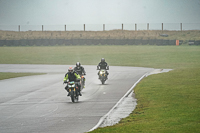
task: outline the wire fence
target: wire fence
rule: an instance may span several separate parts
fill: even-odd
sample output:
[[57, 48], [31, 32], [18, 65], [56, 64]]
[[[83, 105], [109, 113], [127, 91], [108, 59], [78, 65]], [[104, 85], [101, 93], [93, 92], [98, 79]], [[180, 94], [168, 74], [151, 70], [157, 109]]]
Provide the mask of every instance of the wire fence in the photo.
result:
[[168, 30], [173, 31], [192, 30], [200, 30], [200, 23], [137, 23], [133, 24], [77, 24], [59, 25], [0, 25], [0, 30], [7, 31], [100, 31], [119, 30], [136, 30], [134, 31], [143, 30]]

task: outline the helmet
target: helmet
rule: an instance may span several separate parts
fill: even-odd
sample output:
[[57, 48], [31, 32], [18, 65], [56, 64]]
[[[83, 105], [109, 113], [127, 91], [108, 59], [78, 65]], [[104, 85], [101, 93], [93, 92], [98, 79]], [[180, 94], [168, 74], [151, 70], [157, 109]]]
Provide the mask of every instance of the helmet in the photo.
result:
[[69, 67], [68, 70], [68, 72], [73, 73], [73, 71], [74, 71], [72, 67]]
[[77, 66], [78, 68], [81, 66], [80, 62], [77, 62], [76, 64], [76, 68]]
[[103, 58], [102, 57], [101, 62], [105, 62], [105, 59]]

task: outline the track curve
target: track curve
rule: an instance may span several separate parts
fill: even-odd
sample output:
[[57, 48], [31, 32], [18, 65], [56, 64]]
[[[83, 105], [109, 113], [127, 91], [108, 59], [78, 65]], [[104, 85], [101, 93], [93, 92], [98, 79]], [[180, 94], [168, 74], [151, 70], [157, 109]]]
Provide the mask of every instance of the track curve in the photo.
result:
[[67, 93], [64, 89], [63, 80], [65, 73], [70, 65], [29, 65], [7, 64], [0, 64], [0, 72], [35, 72], [48, 73], [44, 75], [39, 75], [22, 77], [4, 80], [0, 80], [0, 130], [5, 133], [10, 132], [62, 132], [81, 133], [89, 131], [92, 128], [98, 123], [99, 119], [111, 110], [116, 103], [121, 99], [132, 86], [137, 81], [146, 73], [148, 73], [154, 70], [153, 68], [132, 67], [110, 66], [108, 81], [103, 86], [98, 79], [96, 67], [88, 65], [84, 66], [87, 73], [86, 78], [86, 88], [83, 89], [83, 96], [79, 98], [79, 103], [71, 103], [70, 97], [66, 97]]

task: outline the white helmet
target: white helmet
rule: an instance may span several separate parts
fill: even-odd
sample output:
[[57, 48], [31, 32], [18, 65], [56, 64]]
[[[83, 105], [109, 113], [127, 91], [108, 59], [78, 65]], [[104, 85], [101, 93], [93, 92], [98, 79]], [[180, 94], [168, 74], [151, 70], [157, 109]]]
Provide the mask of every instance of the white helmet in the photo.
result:
[[68, 70], [68, 72], [73, 73], [73, 71], [74, 71], [72, 67], [69, 67]]
[[76, 65], [77, 68], [80, 68], [81, 65], [80, 62], [77, 62]]

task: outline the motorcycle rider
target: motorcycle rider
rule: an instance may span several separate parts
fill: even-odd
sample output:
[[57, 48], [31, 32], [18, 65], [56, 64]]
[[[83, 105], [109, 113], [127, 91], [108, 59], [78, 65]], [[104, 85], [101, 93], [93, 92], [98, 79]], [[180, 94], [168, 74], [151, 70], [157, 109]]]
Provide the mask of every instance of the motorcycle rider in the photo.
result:
[[[108, 71], [107, 71], [109, 68], [108, 63], [107, 65], [107, 61], [106, 63], [104, 58], [102, 58], [100, 63], [98, 64], [97, 69], [98, 70], [105, 69], [106, 70], [106, 74], [109, 75]], [[98, 74], [99, 76], [99, 71]]]
[[[79, 81], [77, 82], [76, 82], [77, 88], [78, 86], [79, 95], [82, 96], [80, 89], [80, 82], [79, 84], [80, 79], [80, 75], [75, 71], [74, 71], [72, 67], [69, 67], [68, 71], [65, 75], [64, 79], [64, 83], [68, 83], [68, 80], [69, 82], [72, 81]], [[68, 84], [67, 84], [65, 88], [66, 91], [67, 89], [68, 95], [66, 96], [69, 96], [70, 95], [68, 87]]]
[[[77, 62], [76, 65], [76, 67], [74, 67], [74, 71], [76, 71], [80, 76], [85, 75], [86, 75], [86, 74], [85, 70], [83, 66], [82, 67], [80, 62]], [[84, 89], [85, 87], [85, 76], [83, 81], [84, 81], [83, 85], [84, 83]]]

